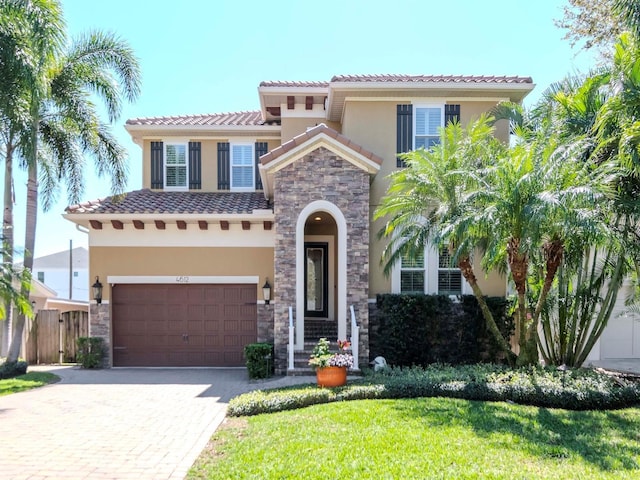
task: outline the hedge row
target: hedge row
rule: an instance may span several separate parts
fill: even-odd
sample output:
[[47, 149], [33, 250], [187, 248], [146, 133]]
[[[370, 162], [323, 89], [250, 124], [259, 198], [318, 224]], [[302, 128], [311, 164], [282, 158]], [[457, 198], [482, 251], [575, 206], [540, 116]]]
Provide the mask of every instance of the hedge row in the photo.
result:
[[[502, 363], [504, 357], [494, 339], [489, 333], [475, 297], [466, 295], [461, 297], [459, 302], [454, 302], [447, 296], [429, 295], [385, 294], [377, 296], [377, 329], [372, 330], [372, 356], [384, 356], [388, 364], [403, 366], [419, 365], [424, 366], [432, 363], [469, 364], [481, 362]], [[514, 331], [513, 318], [507, 314], [508, 302], [504, 297], [487, 297], [486, 301], [503, 336], [508, 339]]]
[[510, 401], [516, 403], [551, 408], [560, 408], [572, 410], [600, 410], [621, 408], [640, 404], [640, 384], [615, 378], [587, 369], [580, 369], [563, 372], [554, 368], [530, 367], [513, 370], [496, 365], [483, 364], [458, 367], [435, 365], [426, 368], [394, 368], [383, 372], [370, 374], [361, 381], [334, 389], [323, 389], [312, 385], [265, 391], [256, 391], [241, 395], [231, 400], [227, 409], [230, 416], [241, 416], [295, 409], [317, 404], [358, 399], [389, 399], [427, 397], [447, 397], [471, 400], [496, 401]]

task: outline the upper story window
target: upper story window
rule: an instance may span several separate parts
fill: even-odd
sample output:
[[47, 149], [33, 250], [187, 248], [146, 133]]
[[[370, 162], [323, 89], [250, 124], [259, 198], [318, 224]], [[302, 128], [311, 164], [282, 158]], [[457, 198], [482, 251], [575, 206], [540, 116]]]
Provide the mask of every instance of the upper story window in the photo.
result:
[[396, 166], [401, 168], [406, 166], [400, 154], [406, 153], [421, 147], [428, 148], [439, 143], [438, 128], [446, 125], [451, 122], [460, 122], [460, 104], [432, 104], [428, 105], [398, 104], [397, 109], [396, 138], [396, 153], [398, 154]]
[[435, 145], [439, 144], [440, 140], [439, 129], [444, 126], [444, 105], [426, 105], [424, 106], [416, 105], [414, 115], [414, 149], [424, 148], [427, 149]]
[[38, 281], [44, 283], [45, 279], [45, 272], [43, 271], [38, 271], [37, 273], [37, 277]]
[[164, 150], [165, 167], [164, 184], [166, 189], [188, 189], [188, 182], [187, 144], [177, 143], [164, 143], [165, 152]]
[[255, 175], [254, 170], [254, 144], [231, 144], [231, 190], [240, 191], [253, 191], [255, 187], [254, 184]]

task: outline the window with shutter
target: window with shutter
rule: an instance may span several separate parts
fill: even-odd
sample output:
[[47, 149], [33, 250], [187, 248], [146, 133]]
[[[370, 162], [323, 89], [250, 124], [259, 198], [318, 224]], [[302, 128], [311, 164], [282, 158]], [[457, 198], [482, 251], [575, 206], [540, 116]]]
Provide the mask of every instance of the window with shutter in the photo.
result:
[[188, 169], [189, 173], [189, 189], [201, 189], [201, 142], [189, 142], [189, 165]]
[[254, 169], [254, 144], [231, 144], [231, 174], [230, 178], [232, 191], [254, 191], [254, 180], [255, 176]]
[[450, 123], [460, 123], [460, 104], [448, 104], [443, 108], [445, 108], [444, 113], [445, 118], [444, 119], [444, 125], [446, 126]]
[[164, 150], [163, 142], [159, 142], [151, 142], [151, 163], [150, 168], [151, 183], [150, 187], [153, 189], [160, 189], [164, 188], [164, 164], [163, 160]]
[[[409, 104], [407, 105], [397, 105], [397, 144], [396, 153], [399, 154], [408, 152], [413, 150], [413, 106]], [[397, 159], [397, 167], [406, 167], [405, 163], [399, 156]]]
[[423, 105], [425, 106], [416, 105], [414, 116], [414, 137], [413, 148], [418, 149], [423, 148], [427, 149], [435, 145], [439, 144], [440, 140], [439, 129], [444, 126], [444, 105]]
[[187, 145], [180, 143], [164, 143], [164, 165], [165, 163], [164, 185], [165, 189], [172, 190], [185, 190], [188, 188], [187, 181], [188, 175], [187, 152]]
[[230, 151], [230, 147], [229, 143], [225, 142], [218, 142], [218, 190], [230, 190], [230, 160], [229, 155]]
[[268, 142], [256, 142], [255, 145], [255, 190], [262, 190], [263, 188], [262, 182], [259, 169], [260, 159], [259, 161], [260, 156], [265, 155], [268, 151]]

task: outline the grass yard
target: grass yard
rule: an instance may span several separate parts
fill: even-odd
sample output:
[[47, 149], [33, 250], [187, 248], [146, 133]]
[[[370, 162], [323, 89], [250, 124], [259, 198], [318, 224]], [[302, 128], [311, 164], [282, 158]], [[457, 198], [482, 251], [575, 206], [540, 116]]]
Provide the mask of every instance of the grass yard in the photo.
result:
[[191, 470], [187, 479], [205, 479], [252, 478], [261, 479], [364, 479], [603, 479], [640, 479], [640, 408], [606, 411], [573, 411], [525, 406], [501, 402], [482, 402], [440, 398], [419, 398], [395, 400], [362, 400], [319, 405], [299, 410], [227, 419]]
[[0, 396], [7, 395], [43, 386], [48, 384], [57, 382], [60, 378], [56, 375], [45, 372], [31, 372], [9, 379], [4, 379], [0, 380]]

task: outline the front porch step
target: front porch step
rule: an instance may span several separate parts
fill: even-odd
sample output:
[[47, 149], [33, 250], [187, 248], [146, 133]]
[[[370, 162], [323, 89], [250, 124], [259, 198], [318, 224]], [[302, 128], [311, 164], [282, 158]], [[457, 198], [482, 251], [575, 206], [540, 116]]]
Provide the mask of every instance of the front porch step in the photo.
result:
[[333, 320], [319, 319], [305, 318], [304, 325], [305, 341], [312, 341], [317, 342], [317, 339], [324, 337], [334, 343], [337, 339], [337, 321]]

